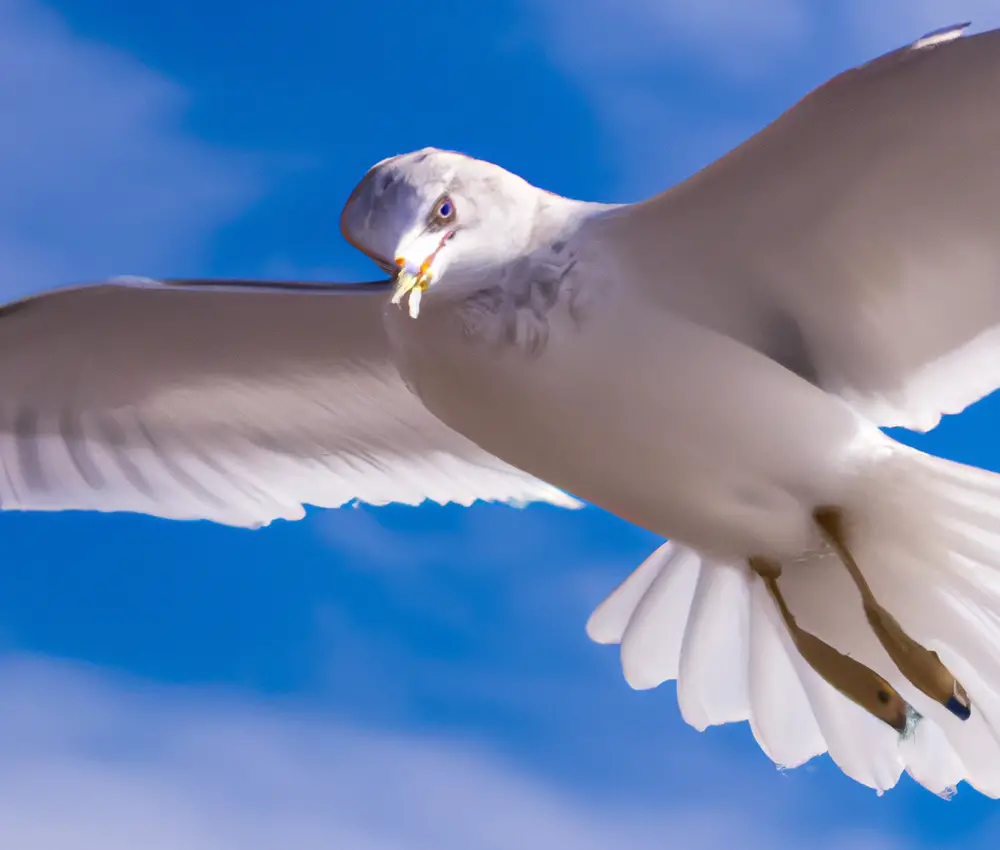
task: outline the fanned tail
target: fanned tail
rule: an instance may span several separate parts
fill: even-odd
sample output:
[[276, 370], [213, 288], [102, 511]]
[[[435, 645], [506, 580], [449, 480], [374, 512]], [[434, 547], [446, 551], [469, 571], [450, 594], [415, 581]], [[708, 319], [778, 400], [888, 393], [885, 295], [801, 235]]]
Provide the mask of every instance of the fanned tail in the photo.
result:
[[963, 780], [990, 797], [1000, 797], [1000, 475], [948, 462], [895, 443], [891, 454], [863, 476], [845, 508], [849, 546], [876, 597], [910, 636], [936, 652], [963, 685], [972, 701], [972, 717], [963, 722], [912, 686], [899, 672], [868, 626], [857, 589], [833, 552], [808, 555], [783, 564], [781, 591], [801, 627], [885, 677], [922, 716], [913, 729], [901, 735], [831, 687], [799, 654], [766, 587], [745, 564], [708, 561], [689, 548], [665, 542], [593, 612], [587, 632], [598, 643], [619, 644], [624, 675], [633, 688], [650, 688], [676, 678], [680, 709], [686, 721], [697, 728], [746, 720], [765, 753], [781, 767], [795, 767], [826, 751], [851, 778], [880, 791], [893, 787], [904, 771], [933, 792], [947, 796]]

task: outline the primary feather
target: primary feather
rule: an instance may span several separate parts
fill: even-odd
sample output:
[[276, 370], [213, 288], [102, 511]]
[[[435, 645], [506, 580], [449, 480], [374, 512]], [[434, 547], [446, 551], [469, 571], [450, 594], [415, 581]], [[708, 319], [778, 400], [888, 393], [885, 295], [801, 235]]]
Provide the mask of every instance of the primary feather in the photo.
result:
[[[956, 413], [1000, 386], [1000, 168], [1000, 29], [961, 38], [957, 26], [841, 74], [817, 89], [769, 126], [689, 180], [645, 202], [621, 209], [615, 233], [638, 264], [631, 278], [658, 288], [651, 258], [668, 258], [675, 275], [698, 280], [698, 318], [740, 337], [852, 403], [880, 425], [933, 429], [943, 413]], [[673, 290], [653, 294], [672, 303], [681, 296]]]
[[417, 504], [425, 500], [469, 504], [477, 499], [513, 502], [547, 501], [568, 506], [576, 502], [553, 488], [492, 457], [436, 419], [407, 388], [394, 365], [382, 321], [388, 288], [359, 286], [319, 295], [319, 288], [262, 292], [249, 285], [223, 292], [206, 286], [161, 286], [142, 280], [64, 290], [10, 305], [0, 313], [0, 501], [3, 509], [131, 511], [178, 519], [208, 519], [232, 525], [257, 526], [278, 518], [301, 518], [304, 504], [333, 508], [351, 501]]

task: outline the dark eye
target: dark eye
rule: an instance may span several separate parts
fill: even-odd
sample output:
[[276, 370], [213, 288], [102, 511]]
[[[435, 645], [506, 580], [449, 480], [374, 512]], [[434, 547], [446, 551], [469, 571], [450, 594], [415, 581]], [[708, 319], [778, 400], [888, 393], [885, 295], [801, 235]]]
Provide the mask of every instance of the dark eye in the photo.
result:
[[434, 210], [433, 217], [438, 223], [449, 223], [455, 216], [455, 206], [451, 198], [445, 197], [439, 200], [436, 205]]

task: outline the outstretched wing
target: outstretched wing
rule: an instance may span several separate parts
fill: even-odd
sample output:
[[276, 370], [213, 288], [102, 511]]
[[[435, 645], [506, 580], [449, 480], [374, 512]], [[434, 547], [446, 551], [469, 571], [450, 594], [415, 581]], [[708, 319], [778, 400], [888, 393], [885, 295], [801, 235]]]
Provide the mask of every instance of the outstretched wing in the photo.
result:
[[333, 507], [356, 499], [375, 504], [399, 502], [547, 501], [572, 507], [574, 499], [498, 460], [437, 420], [405, 386], [391, 360], [382, 319], [389, 284], [311, 284], [226, 281], [155, 281], [139, 278], [53, 292], [0, 308], [0, 499], [3, 509], [130, 511], [172, 518], [203, 518], [237, 526], [256, 526], [277, 518], [301, 518], [304, 504]]
[[961, 38], [962, 26], [936, 32], [909, 46], [834, 78], [730, 154], [671, 191], [619, 211], [625, 250], [661, 257], [658, 285], [672, 274], [687, 277], [677, 283], [698, 289], [698, 305], [720, 325], [848, 400], [880, 424], [926, 430], [1000, 386], [1000, 30]]

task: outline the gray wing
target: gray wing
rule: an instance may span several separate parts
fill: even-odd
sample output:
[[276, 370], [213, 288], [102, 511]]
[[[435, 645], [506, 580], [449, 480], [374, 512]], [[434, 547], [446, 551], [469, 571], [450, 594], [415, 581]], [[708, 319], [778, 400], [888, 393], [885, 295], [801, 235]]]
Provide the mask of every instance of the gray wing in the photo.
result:
[[521, 503], [538, 500], [571, 506], [577, 503], [565, 494], [497, 460], [437, 420], [404, 385], [391, 359], [382, 319], [388, 285], [261, 283], [230, 281], [157, 281], [134, 279], [54, 292], [0, 308], [0, 499], [3, 509], [130, 511], [172, 518], [203, 518], [238, 526], [258, 526], [276, 518], [300, 518], [305, 504], [334, 507], [356, 499], [375, 504], [491, 500]]
[[955, 413], [1000, 386], [1000, 30], [962, 38], [960, 27], [941, 32], [832, 79], [730, 154], [672, 190], [619, 212], [625, 249], [660, 258], [659, 282], [673, 274], [688, 278], [682, 284], [700, 288], [695, 304], [721, 327], [779, 359], [833, 393], [840, 394], [881, 425], [928, 429], [936, 425], [942, 413]]

